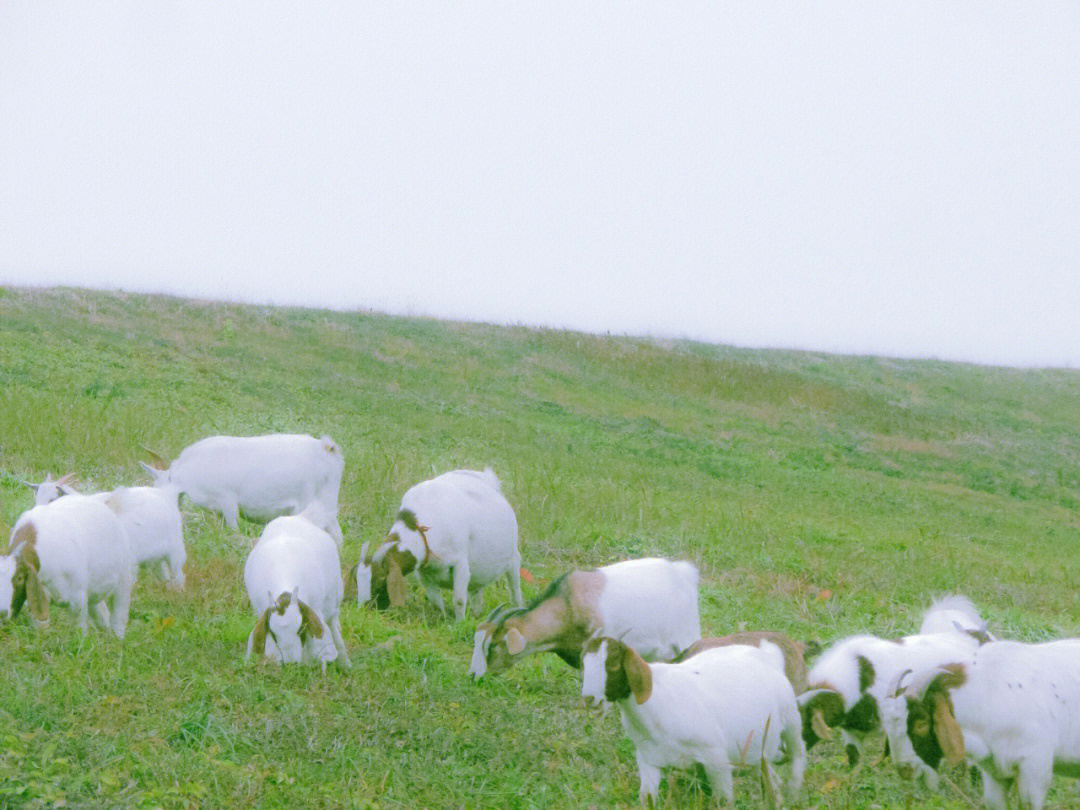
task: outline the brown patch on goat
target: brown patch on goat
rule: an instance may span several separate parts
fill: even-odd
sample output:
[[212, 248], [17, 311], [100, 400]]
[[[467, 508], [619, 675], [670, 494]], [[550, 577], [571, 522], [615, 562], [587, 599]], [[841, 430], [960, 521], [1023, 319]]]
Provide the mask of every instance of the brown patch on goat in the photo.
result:
[[650, 667], [634, 649], [615, 639], [602, 639], [592, 638], [584, 646], [584, 653], [596, 652], [603, 642], [607, 642], [607, 651], [604, 663], [605, 671], [605, 698], [612, 702], [628, 698], [632, 695], [639, 705], [645, 702], [650, 697], [652, 689], [652, 679]]
[[605, 585], [606, 578], [604, 574], [598, 570], [576, 571], [569, 574], [566, 581], [569, 589], [567, 602], [572, 620], [591, 626], [598, 626], [600, 622], [598, 602]]
[[934, 731], [946, 761], [950, 765], [957, 765], [965, 756], [963, 734], [954, 716], [949, 690], [962, 686], [967, 681], [967, 672], [963, 664], [951, 664], [944, 667], [946, 671], [936, 676], [929, 685], [924, 696], [924, 704], [932, 713]]
[[13, 590], [9, 617], [16, 618], [24, 603], [28, 605], [31, 615], [41, 623], [49, 619], [49, 599], [48, 594], [40, 580], [40, 559], [36, 550], [36, 527], [28, 521], [16, 531], [11, 543], [11, 549], [19, 548], [16, 558], [16, 569], [12, 579]]
[[[530, 611], [509, 616], [502, 624], [502, 638], [511, 629], [516, 629], [532, 644], [545, 644], [549, 642], [556, 642], [555, 646], [564, 647], [564, 637], [569, 627], [570, 609], [565, 599], [560, 596], [553, 596], [538, 605]], [[588, 637], [588, 633], [583, 631], [577, 643], [578, 648]], [[573, 644], [572, 638], [568, 643]]]
[[391, 606], [398, 607], [404, 606], [407, 594], [407, 588], [404, 576], [415, 567], [416, 560], [413, 554], [407, 551], [401, 551], [395, 548], [388, 552], [385, 558], [388, 566], [386, 577], [387, 592]]
[[273, 608], [271, 607], [265, 610], [256, 623], [253, 630], [252, 653], [261, 658], [265, 653], [266, 639], [269, 629], [269, 614]]
[[10, 541], [8, 550], [9, 554], [18, 544], [35, 545], [37, 537], [36, 528], [33, 523], [28, 520], [16, 530]]
[[268, 608], [278, 615], [284, 615], [290, 604], [292, 599], [292, 594], [289, 592], [281, 593], [275, 603]]
[[350, 601], [357, 599], [357, 590], [356, 575], [360, 562], [350, 568], [344, 577], [343, 588], [343, 600]]
[[[404, 606], [407, 593], [407, 586], [404, 578], [416, 567], [417, 559], [411, 552], [401, 550], [395, 543], [386, 552], [381, 560], [371, 563], [371, 595], [376, 607], [381, 609], [388, 606], [399, 607]], [[397, 540], [396, 535], [391, 535], [387, 538]]]
[[859, 692], [866, 692], [874, 682], [876, 673], [871, 661], [863, 655], [858, 655], [857, 660], [859, 679]]
[[601, 623], [597, 603], [604, 584], [604, 574], [594, 571], [575, 571], [562, 575], [551, 582], [547, 589], [526, 608], [507, 611], [503, 614], [497, 609], [479, 629], [487, 629], [489, 635], [488, 664], [492, 672], [506, 668], [506, 653], [499, 652], [506, 643], [507, 634], [512, 629], [517, 630], [527, 642], [523, 652], [552, 651], [575, 669], [581, 667], [582, 648]]
[[406, 527], [412, 531], [417, 531], [419, 526], [416, 515], [413, 511], [406, 509], [401, 509], [397, 515], [397, 519], [402, 521]]
[[313, 609], [309, 605], [298, 599], [298, 604], [301, 615], [300, 637], [302, 641], [310, 637], [321, 639], [325, 633], [323, 624]]
[[705, 650], [734, 645], [742, 645], [760, 647], [762, 642], [770, 642], [780, 648], [783, 654], [785, 674], [797, 694], [807, 690], [807, 673], [804, 654], [805, 646], [802, 642], [797, 641], [782, 633], [771, 631], [743, 631], [720, 637], [703, 638], [691, 645], [674, 659], [672, 663], [680, 663]]

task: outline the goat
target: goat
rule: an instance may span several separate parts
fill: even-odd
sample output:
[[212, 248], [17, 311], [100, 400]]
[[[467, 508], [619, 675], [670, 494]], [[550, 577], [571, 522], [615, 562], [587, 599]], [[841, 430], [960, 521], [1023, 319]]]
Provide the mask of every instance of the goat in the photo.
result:
[[35, 496], [35, 505], [45, 505], [59, 498], [65, 493], [63, 488], [74, 483], [76, 479], [75, 473], [69, 473], [55, 480], [51, 479], [51, 473], [47, 473], [45, 479], [37, 484], [25, 481], [20, 482], [34, 490]]
[[134, 581], [134, 559], [125, 530], [116, 515], [97, 498], [73, 495], [28, 510], [17, 521], [10, 537], [8, 554], [0, 559], [0, 610], [14, 619], [25, 602], [38, 625], [48, 623], [50, 597], [77, 610], [79, 625], [85, 635], [88, 628], [89, 607], [93, 606], [95, 621], [102, 627], [110, 627], [118, 638], [123, 638], [128, 620], [131, 589]]
[[229, 528], [238, 529], [238, 514], [257, 520], [269, 520], [278, 516], [299, 514], [313, 501], [320, 502], [327, 517], [321, 527], [330, 533], [340, 549], [343, 537], [337, 519], [339, 489], [344, 463], [341, 451], [329, 437], [316, 438], [306, 435], [272, 434], [252, 437], [215, 436], [202, 439], [184, 449], [170, 465], [150, 450], [154, 464], [139, 463], [154, 477], [154, 485], [160, 487], [172, 485], [198, 505], [220, 512]]
[[475, 632], [473, 656], [469, 672], [475, 679], [507, 668], [527, 653], [552, 651], [573, 667], [580, 668], [582, 646], [596, 633], [619, 638], [647, 657], [668, 661], [700, 637], [697, 588], [699, 572], [691, 562], [649, 558], [616, 563], [598, 569], [573, 571], [558, 578], [526, 608], [496, 608]]
[[906, 740], [903, 749], [893, 751], [895, 760], [935, 769], [943, 759], [951, 766], [968, 759], [981, 771], [984, 801], [989, 807], [1002, 810], [1007, 807], [1006, 792], [1014, 781], [1022, 805], [1041, 810], [1055, 772], [1076, 777], [1080, 772], [1080, 639], [1071, 639], [1038, 644], [1003, 641], [986, 643], [971, 654], [917, 677], [902, 694], [907, 706]]
[[617, 705], [623, 729], [635, 746], [640, 779], [640, 800], [656, 802], [662, 767], [702, 764], [711, 783], [729, 802], [733, 801], [732, 769], [761, 765], [766, 789], [774, 797], [781, 789], [780, 781], [772, 765], [785, 757], [791, 759], [792, 767], [786, 794], [794, 802], [801, 789], [806, 760], [800, 716], [791, 684], [785, 676], [783, 655], [778, 647], [768, 642], [757, 648], [740, 644], [706, 650], [680, 663], [648, 665], [633, 648], [613, 638], [591, 638], [584, 647], [582, 692], [587, 704]]
[[796, 694], [805, 691], [808, 683], [804, 652], [808, 646], [802, 642], [797, 641], [782, 633], [770, 631], [741, 631], [726, 636], [702, 638], [680, 653], [671, 663], [680, 663], [706, 650], [735, 645], [745, 645], [755, 647], [761, 647], [766, 643], [774, 644], [781, 651], [784, 661], [784, 672], [791, 683]]
[[257, 620], [248, 640], [246, 659], [254, 652], [282, 663], [295, 663], [304, 660], [318, 660], [324, 672], [328, 662], [336, 660], [344, 667], [351, 667], [341, 631], [339, 612], [343, 589], [338, 548], [331, 536], [310, 518], [322, 517], [311, 513], [319, 508], [317, 504], [299, 515], [280, 517], [269, 522], [247, 558], [244, 570], [244, 580], [249, 599]]
[[505, 577], [517, 605], [524, 605], [520, 583], [521, 561], [518, 545], [518, 527], [514, 511], [501, 492], [501, 483], [489, 467], [482, 472], [463, 470], [452, 471], [413, 486], [403, 496], [397, 517], [382, 544], [370, 552], [366, 543], [361, 550], [361, 559], [348, 575], [350, 598], [355, 587], [358, 604], [373, 602], [377, 607], [400, 606], [405, 603], [406, 587], [404, 577], [415, 570], [429, 599], [446, 613], [441, 588], [452, 587], [455, 616], [459, 620], [463, 619], [470, 596], [477, 612], [483, 607], [483, 587], [501, 577]]

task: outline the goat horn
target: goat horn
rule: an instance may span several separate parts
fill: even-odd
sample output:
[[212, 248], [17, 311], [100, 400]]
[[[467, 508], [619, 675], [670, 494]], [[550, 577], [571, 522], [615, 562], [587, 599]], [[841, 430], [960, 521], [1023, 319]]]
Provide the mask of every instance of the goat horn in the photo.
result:
[[152, 466], [160, 470], [164, 470], [168, 468], [168, 463], [159, 454], [142, 444], [138, 444], [139, 448], [141, 449], [150, 456], [153, 462]]
[[908, 668], [899, 673], [888, 688], [887, 693], [890, 697], [895, 698], [900, 696], [902, 690], [901, 685], [902, 682], [905, 677], [913, 672], [913, 669]]
[[487, 620], [490, 624], [496, 620], [496, 616], [506, 607], [507, 607], [508, 603], [502, 603], [495, 607], [489, 615]]

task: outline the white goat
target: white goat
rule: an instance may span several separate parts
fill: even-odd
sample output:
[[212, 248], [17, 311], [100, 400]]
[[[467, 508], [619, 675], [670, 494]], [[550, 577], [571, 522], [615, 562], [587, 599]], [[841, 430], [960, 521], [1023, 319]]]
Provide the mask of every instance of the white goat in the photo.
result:
[[415, 570], [428, 597], [445, 613], [441, 589], [452, 586], [455, 615], [458, 620], [463, 619], [470, 596], [477, 613], [483, 606], [483, 587], [505, 576], [517, 605], [523, 605], [520, 583], [521, 560], [518, 545], [518, 528], [514, 511], [501, 492], [500, 481], [489, 467], [482, 472], [463, 470], [452, 471], [414, 486], [405, 493], [396, 519], [382, 544], [370, 554], [366, 542], [361, 550], [361, 559], [349, 575], [349, 595], [355, 585], [359, 604], [374, 600], [377, 607], [404, 605], [406, 591], [404, 576]]
[[329, 437], [316, 438], [306, 435], [273, 434], [253, 437], [216, 436], [203, 439], [185, 448], [167, 469], [163, 459], [153, 453], [155, 466], [141, 464], [154, 478], [156, 486], [173, 485], [197, 504], [221, 513], [229, 527], [236, 529], [239, 514], [258, 520], [268, 520], [281, 515], [299, 514], [312, 502], [319, 502], [328, 518], [321, 527], [330, 533], [340, 548], [343, 540], [337, 519], [338, 497], [344, 463], [341, 451]]
[[1080, 640], [1074, 639], [1038, 644], [1002, 641], [985, 644], [972, 655], [916, 679], [905, 692], [908, 719], [906, 746], [893, 752], [894, 758], [913, 761], [933, 769], [943, 760], [952, 765], [967, 759], [981, 770], [985, 803], [991, 808], [1005, 810], [1010, 783], [1015, 782], [1021, 804], [1034, 810], [1042, 808], [1055, 772], [1076, 777], [1080, 770]]
[[624, 731], [636, 747], [641, 802], [657, 799], [662, 767], [703, 765], [711, 783], [729, 802], [733, 801], [732, 768], [761, 766], [768, 783], [762, 787], [775, 797], [782, 787], [772, 764], [790, 757], [792, 767], [786, 795], [795, 802], [801, 789], [806, 757], [794, 691], [784, 672], [784, 658], [781, 649], [768, 641], [757, 647], [738, 645], [708, 649], [679, 664], [647, 664], [633, 648], [611, 638], [593, 638], [584, 647], [582, 693], [588, 703], [618, 706]]
[[249, 600], [258, 619], [248, 639], [246, 657], [250, 658], [253, 651], [283, 663], [295, 663], [304, 660], [318, 660], [324, 672], [328, 662], [336, 660], [344, 667], [351, 666], [341, 631], [339, 612], [343, 588], [338, 550], [333, 538], [310, 519], [323, 517], [312, 513], [319, 509], [317, 503], [300, 515], [277, 518], [268, 524], [246, 560], [244, 578]]
[[127, 625], [131, 590], [134, 579], [134, 560], [126, 533], [116, 515], [96, 498], [73, 495], [28, 510], [17, 521], [10, 538], [8, 555], [0, 558], [0, 610], [14, 618], [25, 600], [34, 619], [42, 625], [48, 621], [50, 597], [77, 610], [79, 626], [86, 633], [90, 606], [94, 608], [94, 618], [103, 627], [108, 626], [122, 639]]
[[55, 480], [51, 479], [51, 473], [47, 473], [44, 481], [37, 484], [25, 481], [21, 482], [35, 491], [35, 505], [45, 505], [61, 497], [65, 492], [63, 488], [75, 482], [76, 478], [75, 473], [69, 473]]
[[[820, 739], [832, 737], [830, 728], [839, 727], [849, 761], [853, 767], [860, 761], [864, 738], [882, 725], [886, 705], [895, 692], [899, 678], [907, 671], [932, 668], [973, 652], [980, 644], [973, 636], [953, 630], [949, 632], [909, 636], [893, 641], [867, 635], [848, 637], [825, 651], [808, 674], [809, 690], [798, 696], [803, 716], [803, 736], [809, 749]], [[937, 774], [922, 767], [922, 772], [931, 786], [936, 788]]]
[[496, 608], [476, 630], [470, 673], [475, 679], [507, 668], [526, 654], [551, 650], [574, 668], [579, 667], [583, 644], [595, 634], [619, 638], [649, 658], [669, 661], [700, 638], [697, 585], [698, 573], [692, 562], [647, 558], [617, 563], [594, 570], [570, 572], [558, 578], [526, 608]]

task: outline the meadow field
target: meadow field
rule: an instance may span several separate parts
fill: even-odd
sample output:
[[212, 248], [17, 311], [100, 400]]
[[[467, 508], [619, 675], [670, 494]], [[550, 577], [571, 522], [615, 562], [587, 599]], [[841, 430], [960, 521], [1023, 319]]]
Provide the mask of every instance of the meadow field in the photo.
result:
[[[913, 632], [932, 596], [957, 591], [970, 595], [999, 636], [1039, 640], [1080, 634], [1080, 373], [776, 351], [350, 313], [234, 305], [100, 292], [0, 288], [0, 525], [4, 535], [33, 497], [18, 481], [76, 471], [88, 490], [149, 481], [136, 464], [142, 443], [168, 458], [207, 434], [328, 433], [347, 459], [340, 497], [346, 568], [355, 562], [361, 542], [383, 537], [406, 488], [438, 472], [492, 465], [519, 517], [524, 564], [536, 577], [527, 598], [564, 570], [654, 554], [691, 559], [701, 568], [702, 631], [715, 636], [740, 628], [777, 630], [826, 643], [859, 630], [889, 636]], [[25, 615], [0, 627], [0, 807], [595, 808], [637, 806], [637, 766], [615, 718], [584, 712], [578, 674], [553, 656], [536, 656], [506, 673], [474, 684], [466, 677], [475, 622], [441, 619], [412, 582], [406, 608], [380, 613], [347, 605], [342, 618], [353, 670], [243, 663], [244, 646], [254, 621], [242, 586], [242, 563], [261, 526], [242, 521], [239, 535], [215, 515], [185, 503], [188, 587], [177, 594], [145, 573], [135, 590], [124, 642], [94, 629], [84, 638], [67, 610], [54, 608], [48, 630], [35, 632]], [[821, 808], [970, 808], [979, 796], [961, 770], [939, 794], [901, 780], [888, 762], [852, 776], [835, 741], [811, 751], [803, 806]], [[694, 772], [675, 772], [661, 786], [662, 807], [698, 809], [710, 801]], [[1049, 807], [1080, 807], [1079, 785], [1057, 778]], [[736, 776], [737, 808], [762, 805], [756, 778]], [[485, 596], [488, 609], [510, 597], [501, 583]], [[880, 736], [868, 746], [875, 760], [884, 742]]]

